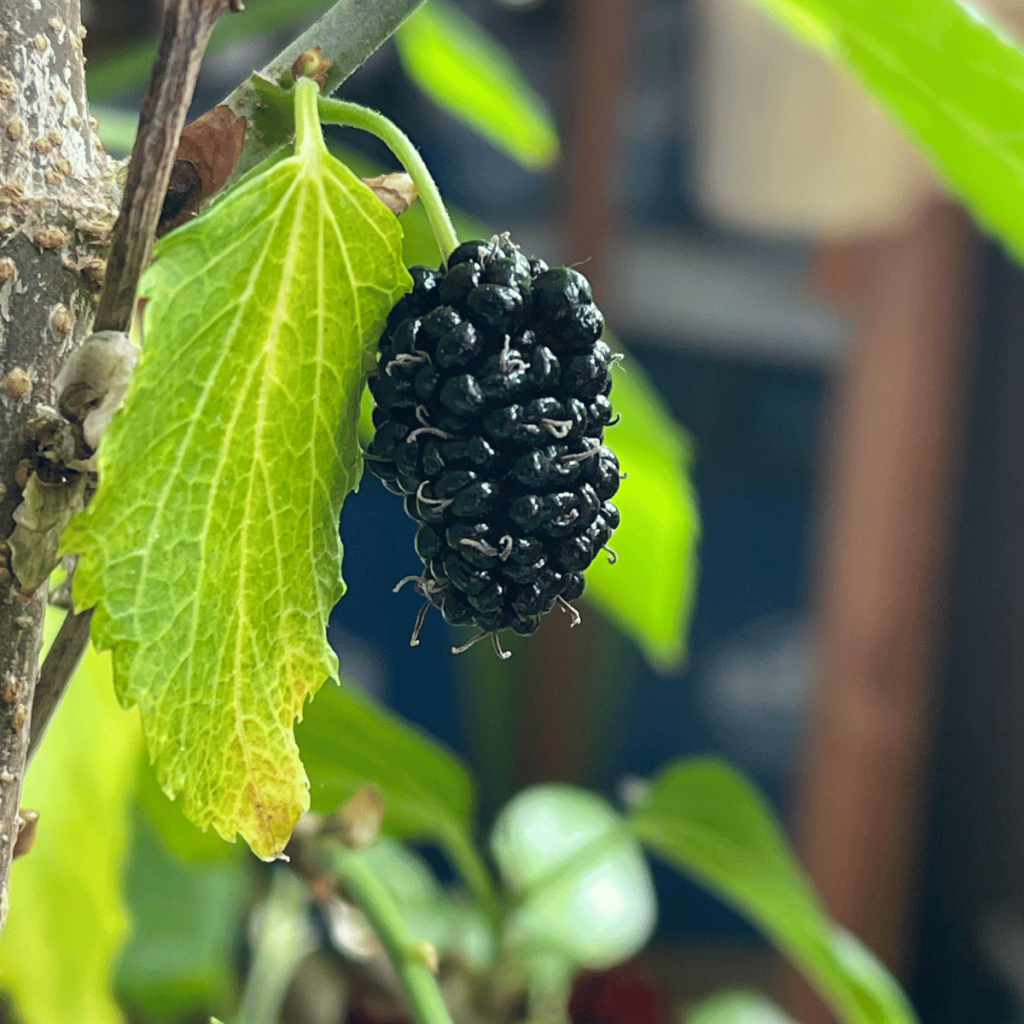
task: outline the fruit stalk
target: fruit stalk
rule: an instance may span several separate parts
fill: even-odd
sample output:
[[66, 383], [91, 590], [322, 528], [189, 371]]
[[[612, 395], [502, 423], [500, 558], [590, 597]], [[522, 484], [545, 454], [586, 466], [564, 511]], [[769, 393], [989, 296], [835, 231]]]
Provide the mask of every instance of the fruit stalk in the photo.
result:
[[409, 138], [392, 122], [382, 114], [355, 103], [321, 97], [319, 101], [320, 118], [325, 123], [364, 130], [380, 139], [388, 146], [414, 181], [444, 262], [460, 243], [435, 182], [420, 154]]

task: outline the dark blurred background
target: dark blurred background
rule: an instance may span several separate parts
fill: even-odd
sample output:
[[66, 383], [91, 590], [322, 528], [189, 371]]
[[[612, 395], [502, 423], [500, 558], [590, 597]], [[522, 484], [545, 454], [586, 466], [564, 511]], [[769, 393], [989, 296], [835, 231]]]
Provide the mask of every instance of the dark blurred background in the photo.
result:
[[[459, 6], [503, 43], [555, 114], [564, 158], [545, 173], [526, 170], [433, 104], [404, 75], [393, 45], [386, 45], [343, 87], [342, 95], [384, 111], [419, 145], [448, 202], [553, 262], [583, 262], [613, 328], [691, 436], [703, 529], [697, 599], [685, 668], [665, 676], [593, 610], [579, 636], [548, 628], [505, 666], [480, 649], [456, 660], [440, 618], [429, 619], [418, 649], [407, 646], [416, 604], [390, 587], [413, 568], [413, 523], [372, 477], [345, 505], [346, 579], [359, 600], [342, 601], [331, 620], [343, 673], [460, 752], [480, 775], [486, 814], [524, 784], [556, 778], [614, 793], [622, 781], [685, 754], [717, 752], [753, 776], [775, 800], [832, 912], [880, 953], [908, 985], [925, 1024], [1015, 1022], [1024, 1011], [1024, 786], [1022, 701], [1024, 539], [1024, 356], [1019, 340], [1024, 300], [1021, 272], [973, 229], [898, 135], [843, 76], [790, 41], [742, 0], [462, 0]], [[726, 986], [766, 984], [809, 1024], [828, 1019], [740, 919], [673, 873], [658, 870], [661, 926], [647, 961], [681, 999]], [[194, 113], [207, 109], [322, 12], [326, 2], [215, 55], [204, 69]], [[93, 0], [84, 4], [89, 59], [99, 65], [120, 46], [155, 30], [155, 7], [135, 0]], [[345, 143], [388, 165], [384, 147], [348, 132]], [[116, 98], [127, 110], [137, 109], [142, 85]]]

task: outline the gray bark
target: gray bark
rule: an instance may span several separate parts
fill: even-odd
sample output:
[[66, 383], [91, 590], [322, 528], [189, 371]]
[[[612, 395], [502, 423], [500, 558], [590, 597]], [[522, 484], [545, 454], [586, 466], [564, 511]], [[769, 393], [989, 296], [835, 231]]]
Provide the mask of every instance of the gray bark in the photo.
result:
[[43, 3], [0, 3], [0, 546], [0, 929], [7, 918], [9, 867], [19, 825], [18, 814], [46, 603], [46, 585], [28, 594], [13, 573], [7, 541], [14, 529], [13, 515], [30, 474], [41, 468], [40, 481], [58, 488], [65, 482], [46, 477], [31, 426], [40, 405], [53, 406], [52, 381], [65, 358], [91, 331], [109, 232], [118, 198], [113, 165], [99, 146], [89, 116], [85, 92], [79, 0], [47, 0]]

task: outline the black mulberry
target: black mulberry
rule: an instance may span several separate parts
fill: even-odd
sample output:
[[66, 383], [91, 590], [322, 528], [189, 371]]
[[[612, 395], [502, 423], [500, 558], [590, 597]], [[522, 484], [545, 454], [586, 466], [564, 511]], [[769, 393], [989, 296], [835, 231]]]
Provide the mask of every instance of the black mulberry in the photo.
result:
[[486, 242], [464, 242], [450, 256], [447, 269], [412, 268], [414, 288], [394, 306], [379, 344], [379, 366], [371, 382], [376, 433], [368, 449], [368, 467], [391, 491], [404, 495], [406, 512], [420, 524], [415, 548], [425, 566], [421, 575], [408, 577], [426, 599], [411, 640], [415, 644], [426, 610], [434, 604], [450, 624], [475, 624], [489, 635], [509, 627], [522, 635], [533, 633], [543, 615], [560, 603], [579, 619], [567, 603], [584, 593], [583, 571], [607, 543], [620, 518], [611, 500], [621, 478], [616, 457], [604, 444], [604, 428], [612, 422], [609, 367], [615, 358], [601, 339], [604, 319], [592, 300], [589, 283], [577, 271], [526, 259], [505, 235]]

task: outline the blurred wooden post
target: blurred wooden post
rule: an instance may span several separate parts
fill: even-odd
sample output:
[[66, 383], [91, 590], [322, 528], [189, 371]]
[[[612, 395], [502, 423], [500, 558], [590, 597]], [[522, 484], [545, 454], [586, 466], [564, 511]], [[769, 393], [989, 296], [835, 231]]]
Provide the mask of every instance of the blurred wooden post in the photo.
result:
[[[565, 43], [570, 72], [566, 77], [567, 99], [563, 128], [565, 151], [561, 193], [565, 211], [563, 250], [571, 261], [588, 260], [582, 269], [591, 281], [598, 304], [608, 313], [603, 297], [607, 254], [618, 221], [618, 193], [614, 180], [615, 162], [620, 151], [622, 102], [630, 35], [630, 0], [575, 0], [569, 5]], [[548, 616], [529, 646], [527, 682], [523, 702], [521, 780], [525, 783], [548, 781], [580, 781], [584, 756], [583, 743], [590, 649], [597, 633], [584, 606], [581, 626], [569, 632], [566, 616], [555, 613]]]
[[[913, 934], [915, 878], [937, 661], [942, 654], [968, 360], [975, 236], [966, 216], [950, 204], [929, 205], [898, 234], [845, 248], [842, 260], [854, 298], [855, 335], [840, 383], [825, 483], [826, 495], [817, 601], [820, 644], [819, 683], [794, 805], [797, 847], [829, 910], [898, 973]], [[831, 1021], [830, 1013], [790, 974], [780, 988], [787, 1009], [806, 1024]]]

